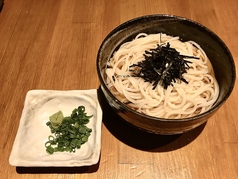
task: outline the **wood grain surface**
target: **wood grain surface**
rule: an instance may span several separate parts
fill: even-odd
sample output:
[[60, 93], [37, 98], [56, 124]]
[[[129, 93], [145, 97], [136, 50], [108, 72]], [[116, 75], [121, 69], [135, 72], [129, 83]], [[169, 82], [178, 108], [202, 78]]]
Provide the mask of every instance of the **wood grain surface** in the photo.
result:
[[104, 97], [100, 95], [101, 104], [104, 112], [103, 117], [100, 161], [95, 165], [88, 167], [59, 168], [55, 167], [32, 168], [24, 167], [14, 167], [9, 164], [9, 157], [17, 131], [25, 98], [27, 91], [34, 89], [57, 90], [76, 90], [99, 88], [100, 84], [96, 70], [96, 58], [99, 47], [106, 35], [114, 28], [129, 19], [148, 14], [171, 14], [185, 17], [196, 21], [204, 25], [216, 33], [226, 44], [230, 50], [236, 63], [238, 59], [238, 52], [237, 48], [238, 38], [238, 0], [232, 0], [165, 0], [42, 0], [6, 0], [0, 15], [0, 114], [1, 127], [0, 132], [0, 178], [5, 179], [52, 179], [94, 178], [101, 179], [132, 179], [136, 178], [151, 179], [238, 179], [238, 126], [237, 109], [238, 89], [236, 85], [230, 97], [214, 116], [205, 124], [194, 130], [181, 135], [171, 136], [162, 136], [145, 133], [129, 125], [108, 109]]

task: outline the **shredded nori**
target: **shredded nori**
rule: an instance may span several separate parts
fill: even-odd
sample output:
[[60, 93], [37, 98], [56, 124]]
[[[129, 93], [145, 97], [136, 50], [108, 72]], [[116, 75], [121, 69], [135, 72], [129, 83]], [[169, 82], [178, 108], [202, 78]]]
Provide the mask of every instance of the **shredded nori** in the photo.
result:
[[172, 82], [181, 81], [188, 83], [184, 77], [182, 75], [190, 68], [188, 64], [193, 62], [191, 62], [184, 59], [185, 58], [190, 58], [199, 59], [199, 58], [191, 56], [180, 55], [180, 54], [175, 48], [171, 48], [169, 43], [167, 43], [166, 46], [158, 45], [157, 44], [157, 48], [149, 50], [144, 53], [145, 60], [142, 61], [137, 63], [130, 66], [130, 71], [132, 71], [134, 77], [139, 77], [143, 78], [146, 82], [148, 82], [152, 83], [154, 89], [156, 88], [158, 84], [162, 85], [166, 90], [169, 85], [173, 86]]

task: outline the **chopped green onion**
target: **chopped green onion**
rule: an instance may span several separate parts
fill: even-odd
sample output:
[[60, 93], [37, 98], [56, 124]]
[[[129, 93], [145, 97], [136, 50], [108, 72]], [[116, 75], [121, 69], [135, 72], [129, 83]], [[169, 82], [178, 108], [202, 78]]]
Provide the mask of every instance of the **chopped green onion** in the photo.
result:
[[48, 146], [47, 148], [46, 146], [46, 152], [50, 154], [53, 154], [54, 152], [54, 148], [52, 146]]
[[77, 148], [78, 149], [81, 148], [81, 145], [88, 141], [88, 137], [89, 137], [92, 131], [93, 130], [89, 128], [85, 125], [89, 122], [89, 119], [93, 116], [87, 116], [87, 114], [85, 111], [85, 107], [83, 106], [79, 106], [79, 107], [74, 109], [71, 114], [70, 116], [64, 117], [62, 111], [59, 111], [51, 116], [50, 115], [50, 120], [45, 124], [49, 127], [52, 134], [48, 137], [48, 141], [45, 143], [46, 151], [47, 153], [52, 154], [55, 152], [75, 152]]

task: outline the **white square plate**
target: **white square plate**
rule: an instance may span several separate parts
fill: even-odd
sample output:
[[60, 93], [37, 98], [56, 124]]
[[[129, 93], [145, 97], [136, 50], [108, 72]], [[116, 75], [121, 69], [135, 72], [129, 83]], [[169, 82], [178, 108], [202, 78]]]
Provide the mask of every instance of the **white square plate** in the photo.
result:
[[[18, 130], [17, 133], [9, 160], [10, 165], [15, 166], [87, 166], [95, 164], [99, 161], [101, 146], [101, 134], [102, 112], [98, 101], [96, 88], [89, 90], [73, 90], [67, 91], [45, 90], [32, 90], [27, 93]], [[65, 116], [70, 116], [71, 111], [81, 105], [85, 106], [85, 112], [89, 115], [93, 115], [93, 116], [87, 126], [92, 129], [91, 135], [86, 143], [82, 145], [80, 149], [77, 149], [75, 153], [63, 152], [56, 152], [51, 155], [46, 152], [45, 143], [51, 133], [50, 128], [46, 126], [46, 122], [49, 121], [49, 116], [61, 110]]]

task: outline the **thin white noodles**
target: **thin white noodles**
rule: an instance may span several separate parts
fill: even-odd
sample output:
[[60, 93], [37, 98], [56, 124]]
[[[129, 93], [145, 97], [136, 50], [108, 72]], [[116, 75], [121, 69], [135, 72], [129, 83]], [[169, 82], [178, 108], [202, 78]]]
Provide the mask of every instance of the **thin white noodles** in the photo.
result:
[[[217, 99], [219, 94], [219, 87], [214, 75], [212, 66], [208, 58], [205, 53], [198, 44], [192, 41], [183, 42], [179, 40], [179, 37], [174, 37], [164, 34], [148, 34], [142, 33], [137, 35], [135, 39], [129, 42], [124, 43], [108, 62], [108, 68], [106, 69], [107, 79], [107, 85], [113, 95], [121, 101], [137, 111], [151, 116], [163, 118], [172, 118], [176, 119], [189, 117], [200, 114], [210, 109]], [[144, 79], [137, 77], [132, 77], [128, 67], [143, 60], [144, 60], [144, 52], [157, 47], [157, 44], [161, 45], [165, 45], [169, 42], [171, 48], [175, 48], [180, 54], [185, 55], [198, 57], [200, 59], [187, 58], [186, 60], [191, 61], [190, 68], [182, 75], [188, 82], [188, 84], [181, 82], [177, 82], [165, 89], [159, 84], [154, 90], [151, 83], [143, 81]]]

